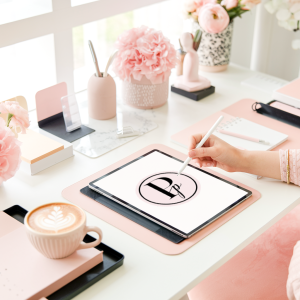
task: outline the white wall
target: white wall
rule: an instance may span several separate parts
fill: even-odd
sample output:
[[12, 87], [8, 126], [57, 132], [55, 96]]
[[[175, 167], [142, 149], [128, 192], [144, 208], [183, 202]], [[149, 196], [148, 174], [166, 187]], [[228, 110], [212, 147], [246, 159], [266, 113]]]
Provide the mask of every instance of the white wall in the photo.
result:
[[295, 33], [279, 27], [277, 20], [274, 15], [270, 15], [263, 7], [257, 7], [252, 11], [244, 14], [241, 19], [237, 17], [234, 22], [234, 27], [232, 47], [231, 61], [240, 65], [278, 77], [287, 80], [292, 80], [299, 76], [300, 62], [300, 50], [293, 50], [291, 46], [292, 40], [297, 38], [300, 39], [300, 32]]

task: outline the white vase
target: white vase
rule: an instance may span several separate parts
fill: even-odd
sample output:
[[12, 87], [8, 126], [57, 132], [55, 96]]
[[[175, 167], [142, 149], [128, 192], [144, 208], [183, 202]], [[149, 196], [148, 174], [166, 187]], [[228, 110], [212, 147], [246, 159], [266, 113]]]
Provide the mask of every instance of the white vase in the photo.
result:
[[143, 76], [140, 81], [134, 80], [136, 79], [131, 78], [131, 82], [125, 81], [122, 82], [122, 98], [124, 103], [132, 107], [143, 109], [148, 109], [157, 108], [163, 105], [167, 102], [168, 98], [169, 90], [169, 79], [162, 83], [158, 84], [152, 84], [150, 80]]
[[233, 26], [233, 22], [230, 22], [226, 29], [219, 33], [215, 34], [207, 33], [202, 28], [202, 37], [199, 49], [198, 50], [199, 58], [200, 70], [210, 72], [218, 72], [226, 70], [230, 60], [231, 47], [232, 41]]

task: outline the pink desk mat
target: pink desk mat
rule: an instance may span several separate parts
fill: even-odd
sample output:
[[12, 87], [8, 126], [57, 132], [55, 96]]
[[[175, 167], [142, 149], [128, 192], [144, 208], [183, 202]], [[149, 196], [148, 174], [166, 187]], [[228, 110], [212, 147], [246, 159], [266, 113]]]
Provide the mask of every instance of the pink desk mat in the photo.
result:
[[5, 213], [0, 211], [0, 228], [2, 228], [0, 235], [0, 299], [11, 300], [25, 299], [32, 300], [37, 300], [50, 295], [76, 278], [103, 261], [103, 253], [93, 248], [81, 250], [77, 251], [68, 257], [61, 259], [50, 259], [45, 257], [34, 248], [27, 237], [25, 230], [25, 226]]
[[288, 138], [289, 139], [272, 150], [277, 151], [280, 149], [300, 149], [300, 129], [295, 127], [265, 116], [258, 113], [252, 110], [252, 104], [257, 101], [250, 99], [242, 99], [236, 103], [204, 119], [177, 133], [171, 137], [172, 141], [185, 147], [188, 147], [190, 142], [190, 136], [194, 134], [199, 133], [206, 132], [218, 118], [221, 115], [225, 113], [234, 117], [239, 117], [244, 118], [256, 123], [267, 127], [277, 131], [288, 135]]
[[205, 170], [209, 172], [234, 183], [252, 191], [253, 195], [248, 199], [190, 238], [185, 240], [179, 244], [175, 244], [147, 229], [124, 217], [86, 196], [80, 193], [81, 189], [86, 186], [92, 181], [113, 170], [154, 149], [157, 149], [184, 161], [186, 159], [186, 155], [166, 146], [159, 144], [154, 144], [146, 147], [104, 169], [62, 190], [62, 194], [65, 199], [81, 207], [87, 211], [103, 220], [151, 247], [164, 254], [171, 255], [176, 255], [182, 253], [204, 238], [260, 198], [261, 194], [257, 191], [249, 187], [220, 174], [209, 169]]

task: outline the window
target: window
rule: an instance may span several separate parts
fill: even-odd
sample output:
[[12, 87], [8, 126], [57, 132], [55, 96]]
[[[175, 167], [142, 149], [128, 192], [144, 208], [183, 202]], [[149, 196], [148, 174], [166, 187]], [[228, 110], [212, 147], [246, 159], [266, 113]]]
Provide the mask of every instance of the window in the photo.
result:
[[74, 66], [74, 82], [75, 92], [82, 91], [86, 88], [89, 77], [95, 72], [93, 63], [88, 45], [88, 40], [92, 40], [98, 61], [100, 70], [104, 70], [108, 59], [110, 55], [114, 50], [114, 44], [121, 33], [125, 30], [143, 25], [160, 30], [167, 36], [176, 47], [178, 46], [178, 38], [182, 32], [183, 28], [183, 20], [181, 20], [179, 14], [182, 4], [182, 0], [170, 0], [114, 16], [105, 19], [75, 27], [72, 32], [73, 38]]
[[20, 95], [26, 98], [30, 110], [35, 109], [35, 93], [39, 90], [46, 88], [56, 83], [56, 76], [55, 59], [53, 34], [33, 39], [6, 47], [0, 48], [0, 80], [1, 84], [0, 95], [0, 100], [5, 100]]
[[43, 14], [47, 13], [52, 12], [52, 0], [0, 0], [0, 25], [3, 24], [23, 19]]

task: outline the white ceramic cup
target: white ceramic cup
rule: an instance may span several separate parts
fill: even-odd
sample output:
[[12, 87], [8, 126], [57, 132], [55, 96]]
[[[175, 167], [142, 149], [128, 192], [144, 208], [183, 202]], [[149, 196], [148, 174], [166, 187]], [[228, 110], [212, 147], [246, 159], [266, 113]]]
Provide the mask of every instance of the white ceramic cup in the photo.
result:
[[[53, 259], [57, 259], [66, 257], [72, 254], [77, 250], [95, 247], [100, 244], [103, 236], [103, 234], [100, 228], [93, 226], [86, 226], [86, 215], [84, 211], [80, 208], [72, 204], [66, 203], [55, 202], [51, 203], [44, 204], [38, 207], [27, 213], [24, 222], [26, 229], [27, 235], [29, 239], [32, 244], [40, 253], [49, 258]], [[59, 233], [42, 233], [35, 230], [29, 226], [28, 222], [28, 218], [31, 212], [39, 208], [51, 204], [59, 205], [60, 204], [74, 206], [81, 211], [84, 217], [83, 221], [75, 228], [67, 232]], [[99, 236], [96, 241], [90, 243], [86, 243], [82, 242], [85, 235], [91, 231], [96, 232]]]

